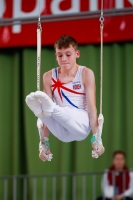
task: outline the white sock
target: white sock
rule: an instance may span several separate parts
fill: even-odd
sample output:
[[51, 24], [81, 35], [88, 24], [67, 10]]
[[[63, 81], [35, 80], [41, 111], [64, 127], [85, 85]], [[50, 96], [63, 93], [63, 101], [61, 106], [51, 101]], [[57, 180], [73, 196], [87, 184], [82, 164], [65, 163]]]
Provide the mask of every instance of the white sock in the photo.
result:
[[34, 92], [33, 92], [26, 96], [26, 100], [25, 98], [26, 103], [30, 109], [34, 112], [34, 114], [40, 118], [43, 117], [42, 107], [40, 102], [36, 97]]
[[42, 108], [44, 116], [50, 116], [53, 111], [55, 104], [49, 97], [47, 94], [41, 91], [37, 91], [36, 90], [35, 95], [40, 101], [42, 105]]

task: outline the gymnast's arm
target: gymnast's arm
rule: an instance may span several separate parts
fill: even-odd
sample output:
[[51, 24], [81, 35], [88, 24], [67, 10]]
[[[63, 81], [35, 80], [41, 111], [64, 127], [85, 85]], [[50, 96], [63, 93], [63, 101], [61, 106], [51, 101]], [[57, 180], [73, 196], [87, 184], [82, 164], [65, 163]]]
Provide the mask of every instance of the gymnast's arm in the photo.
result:
[[51, 83], [52, 71], [51, 70], [49, 71], [45, 73], [44, 72], [43, 79], [43, 89], [46, 94], [52, 99], [52, 96]]
[[[52, 99], [51, 83], [51, 81], [52, 71], [51, 70], [49, 71], [45, 73], [44, 72], [43, 79], [43, 91]], [[49, 130], [46, 126], [46, 125], [41, 122], [43, 124], [41, 125], [44, 133], [44, 136], [47, 137], [49, 136]]]
[[94, 74], [91, 69], [85, 67], [83, 70], [82, 77], [82, 81], [85, 87], [86, 94], [87, 104], [88, 113], [91, 127], [93, 134], [96, 134], [97, 133], [98, 125], [97, 109], [96, 106], [96, 90], [95, 79]]

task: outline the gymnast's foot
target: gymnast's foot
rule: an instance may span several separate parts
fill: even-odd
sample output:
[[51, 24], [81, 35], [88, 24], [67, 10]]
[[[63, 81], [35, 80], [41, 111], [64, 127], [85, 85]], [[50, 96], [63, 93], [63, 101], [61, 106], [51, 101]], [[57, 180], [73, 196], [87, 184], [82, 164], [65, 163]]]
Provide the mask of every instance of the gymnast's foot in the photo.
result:
[[53, 159], [53, 155], [50, 151], [50, 148], [49, 139], [45, 137], [44, 136], [44, 141], [40, 141], [39, 146], [39, 152], [40, 150], [39, 157], [40, 159], [45, 162], [46, 161], [51, 161], [52, 157]]
[[47, 113], [47, 115], [51, 116], [51, 114], [53, 111], [55, 104], [50, 98], [47, 94], [41, 91], [37, 91], [36, 90], [35, 95], [40, 101], [42, 105], [42, 109], [45, 116], [45, 113]]
[[25, 98], [26, 103], [31, 110], [32, 110], [35, 115], [41, 118], [42, 117], [43, 117], [42, 107], [40, 102], [36, 97], [34, 92], [33, 92], [26, 96], [26, 100]]

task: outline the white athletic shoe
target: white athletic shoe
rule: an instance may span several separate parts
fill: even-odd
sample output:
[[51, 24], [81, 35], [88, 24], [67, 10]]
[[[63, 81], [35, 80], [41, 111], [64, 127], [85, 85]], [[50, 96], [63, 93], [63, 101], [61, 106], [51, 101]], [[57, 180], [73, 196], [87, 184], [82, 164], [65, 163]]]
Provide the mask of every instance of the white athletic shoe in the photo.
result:
[[53, 111], [55, 104], [49, 96], [45, 93], [41, 91], [37, 91], [36, 90], [35, 95], [40, 101], [42, 105], [42, 108], [44, 116], [51, 116], [51, 114]]
[[[33, 112], [36, 116], [40, 115], [42, 112], [42, 107], [40, 101], [39, 102], [38, 97], [37, 99], [34, 92], [33, 92], [31, 93], [28, 95], [27, 95], [25, 100], [27, 105], [28, 105], [28, 106]], [[42, 115], [43, 117], [43, 114]]]

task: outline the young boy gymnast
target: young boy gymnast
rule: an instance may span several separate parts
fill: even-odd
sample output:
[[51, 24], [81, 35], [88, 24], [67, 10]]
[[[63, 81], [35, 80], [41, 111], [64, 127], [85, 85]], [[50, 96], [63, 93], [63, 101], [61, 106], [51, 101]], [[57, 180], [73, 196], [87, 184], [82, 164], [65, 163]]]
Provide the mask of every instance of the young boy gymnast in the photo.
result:
[[98, 128], [98, 121], [96, 105], [96, 99], [95, 95], [96, 91], [95, 80], [94, 74], [91, 69], [84, 66], [81, 66], [76, 63], [76, 59], [80, 57], [80, 52], [78, 49], [78, 45], [76, 40], [72, 36], [63, 35], [56, 41], [54, 46], [56, 59], [58, 63], [58, 67], [51, 70], [43, 74], [43, 82], [44, 92], [40, 91], [33, 92], [26, 96], [26, 103], [28, 106], [38, 118], [37, 122], [37, 126], [39, 131], [40, 138], [39, 151], [40, 151], [39, 156], [42, 161], [51, 161], [53, 155], [50, 151], [50, 146], [48, 137], [50, 132], [61, 141], [66, 142], [77, 141], [84, 140], [89, 134], [92, 129], [93, 135], [91, 139], [92, 149], [93, 147], [92, 157], [96, 158], [104, 153], [104, 148], [101, 140], [98, 150], [96, 143]]

